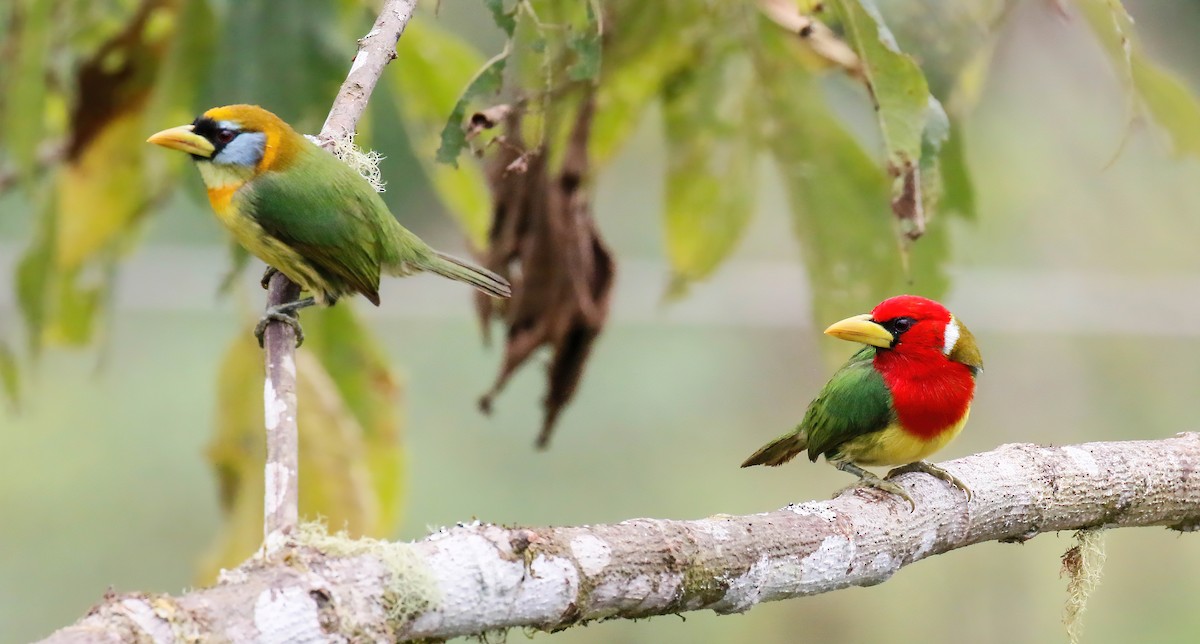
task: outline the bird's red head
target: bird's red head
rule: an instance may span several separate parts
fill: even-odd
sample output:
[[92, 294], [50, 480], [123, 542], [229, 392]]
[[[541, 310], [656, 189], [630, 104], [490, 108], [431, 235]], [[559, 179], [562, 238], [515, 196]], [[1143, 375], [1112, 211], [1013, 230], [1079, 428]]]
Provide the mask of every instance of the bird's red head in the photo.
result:
[[982, 362], [973, 336], [968, 329], [938, 302], [920, 296], [902, 295], [884, 300], [869, 313], [837, 322], [826, 330], [827, 334], [846, 340], [872, 345], [884, 350], [879, 357], [884, 361], [909, 357], [940, 362], [946, 359], [967, 365], [973, 373], [982, 369]]
[[[905, 353], [918, 353], [933, 352], [948, 355], [958, 339], [959, 328], [956, 322], [952, 328], [953, 316], [946, 308], [936, 301], [924, 297], [909, 295], [901, 295], [884, 300], [871, 311], [871, 320], [888, 331], [893, 339], [889, 348]], [[947, 331], [951, 332], [947, 338]]]

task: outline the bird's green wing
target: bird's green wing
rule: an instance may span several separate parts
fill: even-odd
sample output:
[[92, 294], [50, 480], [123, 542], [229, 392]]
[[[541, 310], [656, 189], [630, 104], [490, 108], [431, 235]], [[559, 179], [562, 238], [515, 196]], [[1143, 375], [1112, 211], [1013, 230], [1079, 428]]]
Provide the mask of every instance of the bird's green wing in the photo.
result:
[[[315, 153], [329, 157], [301, 167], [292, 166], [287, 174], [268, 172], [256, 179], [248, 196], [252, 203], [250, 214], [265, 232], [295, 250], [334, 285], [346, 287], [345, 291], [358, 291], [377, 305], [380, 276], [381, 214], [392, 217], [375, 192], [349, 168], [322, 150]], [[313, 180], [302, 180], [302, 176], [312, 176]]]
[[838, 446], [855, 437], [883, 429], [894, 420], [890, 393], [881, 375], [874, 367], [875, 348], [868, 346], [856, 353], [830, 380], [809, 406], [799, 428], [809, 437], [807, 443], [809, 459], [814, 461], [821, 455], [835, 450]]

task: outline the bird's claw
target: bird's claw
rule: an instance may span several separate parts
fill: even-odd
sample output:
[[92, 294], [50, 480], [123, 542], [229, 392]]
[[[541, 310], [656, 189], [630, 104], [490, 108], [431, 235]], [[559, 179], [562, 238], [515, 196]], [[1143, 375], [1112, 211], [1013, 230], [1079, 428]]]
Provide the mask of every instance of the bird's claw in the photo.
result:
[[893, 494], [905, 500], [910, 506], [910, 512], [914, 512], [916, 508], [915, 502], [905, 489], [899, 485], [890, 481], [882, 479], [873, 475], [863, 477], [852, 487], [869, 487]]
[[955, 487], [961, 490], [965, 493], [967, 501], [971, 501], [973, 497], [973, 492], [964, 482], [945, 469], [924, 461], [919, 461], [896, 468], [889, 472], [888, 476], [889, 478], [900, 474], [912, 472], [919, 472], [927, 474], [946, 482]]
[[910, 513], [916, 510], [915, 502], [905, 489], [895, 483], [882, 479], [875, 474], [849, 461], [832, 461], [838, 469], [855, 475], [860, 479], [853, 487], [872, 487], [893, 494], [902, 498], [910, 504]]
[[280, 271], [272, 266], [267, 266], [260, 281], [261, 286], [265, 290], [269, 289], [271, 278]]
[[272, 322], [280, 322], [288, 325], [294, 330], [296, 337], [296, 348], [298, 348], [304, 343], [304, 333], [297, 317], [288, 313], [270, 309], [264, 315], [257, 324], [254, 330], [255, 337], [257, 338], [260, 348], [264, 346], [264, 336], [267, 326]]

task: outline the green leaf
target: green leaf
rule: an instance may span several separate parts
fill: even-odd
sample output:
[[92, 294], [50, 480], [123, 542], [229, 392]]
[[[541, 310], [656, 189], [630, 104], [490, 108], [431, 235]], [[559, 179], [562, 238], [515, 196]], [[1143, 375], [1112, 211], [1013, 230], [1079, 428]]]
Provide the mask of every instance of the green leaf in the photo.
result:
[[702, 56], [694, 67], [681, 72], [665, 88], [663, 111], [667, 151], [665, 222], [667, 253], [673, 272], [670, 295], [681, 295], [689, 282], [707, 277], [730, 253], [741, 238], [754, 210], [754, 193], [757, 187], [757, 156], [759, 119], [753, 108], [758, 89], [748, 59], [728, 51], [719, 54]]
[[601, 58], [601, 39], [600, 26], [591, 2], [585, 2], [587, 22], [583, 30], [572, 33], [568, 40], [568, 46], [574, 53], [577, 58], [568, 70], [568, 79], [575, 81], [596, 80], [600, 74]]
[[247, 102], [258, 103], [278, 114], [301, 132], [315, 132], [320, 128], [330, 104], [345, 77], [354, 53], [354, 37], [343, 32], [336, 5], [326, 0], [293, 0], [287, 3], [286, 10], [275, 0], [239, 0], [223, 4], [225, 9], [218, 21], [219, 45], [212, 51], [212, 72], [201, 102], [205, 106]]
[[[210, 0], [183, 0], [176, 20], [183, 28], [177, 28], [162, 62], [159, 78], [155, 84], [148, 116], [153, 119], [152, 124], [167, 127], [171, 125], [190, 122], [196, 115], [198, 93], [208, 81], [218, 33], [215, 15], [210, 5]], [[178, 168], [189, 161], [186, 155], [154, 155], [153, 159], [174, 162]]]
[[1200, 156], [1200, 106], [1194, 94], [1178, 76], [1155, 65], [1146, 55], [1137, 38], [1132, 19], [1119, 0], [1084, 0], [1078, 3], [1096, 36], [1116, 67], [1120, 78], [1131, 98], [1131, 104], [1137, 103], [1171, 139], [1173, 151], [1179, 155]]
[[793, 223], [813, 292], [814, 320], [818, 325], [866, 310], [888, 296], [908, 291], [936, 298], [943, 295], [949, 282], [944, 270], [948, 249], [945, 226], [933, 227], [925, 239], [913, 249], [909, 274], [905, 273], [901, 247], [888, 224], [886, 175], [825, 105], [818, 81], [797, 65], [789, 65], [781, 36], [767, 33], [756, 61], [760, 77], [776, 79], [762, 86], [772, 135], [765, 139], [787, 188]]
[[8, 344], [0, 341], [0, 385], [12, 409], [18, 409], [21, 395], [20, 376], [16, 355]]
[[[445, 116], [457, 109], [459, 91], [484, 63], [483, 56], [468, 43], [428, 20], [414, 20], [408, 26], [397, 47], [398, 58], [388, 78], [396, 96], [402, 122], [423, 170], [430, 179], [439, 198], [464, 231], [475, 248], [484, 248], [491, 217], [491, 197], [482, 168], [476, 163], [467, 163], [454, 167], [435, 162], [432, 152], [439, 143], [441, 130], [449, 125]], [[456, 131], [462, 135], [461, 125]]]
[[876, 106], [876, 112], [887, 154], [889, 172], [894, 178], [891, 202], [902, 233], [911, 240], [925, 233], [925, 208], [919, 188], [926, 181], [918, 175], [927, 122], [930, 115], [939, 112], [946, 118], [939, 104], [935, 111], [930, 108], [937, 101], [930, 95], [927, 81], [916, 61], [901, 51], [871, 0], [835, 0], [831, 3], [845, 28], [847, 39], [860, 56], [863, 74]]
[[949, 213], [956, 213], [967, 219], [974, 219], [976, 215], [974, 188], [967, 162], [962, 124], [952, 120], [951, 128], [952, 134], [941, 148], [941, 154], [938, 160], [939, 168], [943, 183], [943, 192], [939, 210]]
[[917, 63], [909, 56], [899, 51], [894, 39], [870, 0], [833, 0], [830, 4], [840, 16], [845, 26], [847, 39], [860, 56], [863, 72], [877, 107], [877, 114], [890, 166], [899, 169], [910, 167], [919, 159], [930, 99], [927, 82]]
[[491, 13], [494, 22], [510, 39], [513, 35], [516, 27], [515, 8], [511, 10], [505, 9], [504, 4], [504, 0], [484, 0], [485, 5]]
[[474, 101], [497, 94], [500, 90], [509, 52], [507, 48], [485, 63], [467, 85], [455, 104], [441, 131], [439, 147], [436, 154], [436, 160], [440, 163], [448, 164], [457, 167], [457, 157], [467, 145], [466, 134], [463, 125], [468, 105]]

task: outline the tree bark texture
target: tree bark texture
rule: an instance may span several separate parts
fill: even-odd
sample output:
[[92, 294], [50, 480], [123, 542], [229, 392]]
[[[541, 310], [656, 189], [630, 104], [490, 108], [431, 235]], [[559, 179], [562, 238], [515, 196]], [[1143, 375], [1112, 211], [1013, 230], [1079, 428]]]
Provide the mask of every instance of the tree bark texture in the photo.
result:
[[1056, 447], [1014, 444], [942, 464], [975, 491], [969, 503], [961, 491], [922, 473], [896, 476], [918, 504], [914, 513], [903, 499], [873, 489], [851, 488], [830, 501], [808, 502], [749, 516], [719, 515], [692, 521], [634, 519], [615, 524], [573, 527], [509, 528], [475, 522], [441, 530], [413, 543], [345, 540], [306, 525], [281, 549], [225, 573], [216, 586], [175, 596], [136, 593], [108, 596], [76, 624], [54, 633], [46, 642], [190, 641], [323, 642], [440, 639], [517, 627], [557, 630], [590, 620], [641, 617], [707, 609], [722, 613], [744, 612], [759, 603], [882, 583], [902, 567], [937, 554], [986, 541], [1023, 541], [1045, 532], [1099, 528], [1162, 526], [1189, 533], [1200, 528], [1200, 434], [1190, 433], [1163, 440], [1095, 443]]

